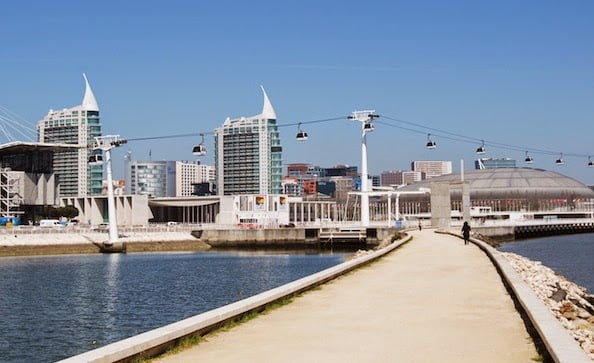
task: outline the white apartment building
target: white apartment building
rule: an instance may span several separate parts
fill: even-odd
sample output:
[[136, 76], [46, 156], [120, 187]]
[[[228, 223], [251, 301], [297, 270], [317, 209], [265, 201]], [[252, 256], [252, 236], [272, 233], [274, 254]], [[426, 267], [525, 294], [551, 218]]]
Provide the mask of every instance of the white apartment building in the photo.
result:
[[402, 171], [402, 176], [403, 184], [405, 185], [412, 184], [419, 181], [423, 180], [423, 173], [418, 171], [404, 171], [403, 173]]
[[428, 179], [438, 176], [452, 173], [452, 161], [412, 161], [411, 166], [412, 171], [418, 172], [425, 173], [425, 178]]
[[94, 152], [90, 149], [95, 137], [101, 136], [101, 127], [99, 113], [99, 107], [85, 74], [83, 74], [85, 82], [85, 91], [82, 104], [71, 108], [56, 111], [52, 110], [37, 124], [38, 141], [44, 143], [74, 144], [79, 146], [77, 150], [56, 152], [53, 161], [53, 166], [59, 197], [74, 196], [100, 195], [102, 190], [103, 172], [102, 165], [88, 165], [89, 156]]
[[215, 160], [217, 180], [217, 191], [219, 195], [252, 194], [282, 194], [282, 148], [277, 123], [277, 115], [263, 87], [262, 88], [264, 99], [262, 113], [248, 118], [244, 117], [233, 119], [227, 118], [220, 128], [215, 129]]
[[204, 165], [197, 161], [186, 161], [184, 162], [178, 161], [175, 162], [176, 188], [175, 187], [176, 192], [175, 196], [190, 196], [193, 192], [193, 184], [197, 183], [210, 182], [214, 183], [216, 180], [216, 175], [214, 166], [210, 165]]

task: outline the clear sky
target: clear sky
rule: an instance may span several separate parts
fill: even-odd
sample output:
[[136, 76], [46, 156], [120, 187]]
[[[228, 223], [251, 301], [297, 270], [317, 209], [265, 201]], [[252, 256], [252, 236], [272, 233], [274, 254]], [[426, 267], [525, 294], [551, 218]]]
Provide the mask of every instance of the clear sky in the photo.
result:
[[[594, 0], [549, 1], [396, 1], [191, 1], [179, 0], [157, 1], [31, 1], [5, 2], [0, 13], [0, 106], [14, 112], [33, 125], [49, 111], [81, 104], [84, 90], [83, 71], [87, 74], [100, 108], [104, 134], [120, 134], [124, 139], [190, 133], [210, 133], [228, 117], [251, 116], [261, 112], [262, 96], [259, 86], [263, 84], [277, 112], [284, 152], [284, 163], [305, 162], [327, 167], [337, 164], [360, 165], [360, 126], [345, 117], [355, 110], [374, 109], [382, 116], [368, 139], [369, 169], [374, 175], [386, 170], [409, 169], [411, 160], [452, 160], [456, 171], [463, 158], [467, 169], [472, 167], [480, 140], [485, 140], [488, 157], [512, 157], [523, 167], [525, 149], [547, 151], [551, 154], [530, 153], [536, 162], [530, 166], [556, 171], [594, 185], [594, 168], [587, 168], [587, 156], [594, 153], [591, 130], [594, 123]], [[152, 160], [192, 160], [191, 147], [201, 140], [192, 137], [131, 142], [114, 152], [114, 158], [121, 161], [125, 152], [131, 150], [133, 159]], [[210, 152], [202, 161], [213, 164], [213, 138], [207, 134], [205, 142]], [[309, 135], [307, 142], [295, 141], [298, 121]], [[427, 133], [433, 133], [438, 149], [426, 150]], [[565, 166], [554, 165], [560, 153], [564, 153]], [[115, 176], [123, 175], [123, 164], [116, 163]], [[340, 117], [344, 119], [318, 123], [305, 122]], [[495, 143], [514, 146], [497, 148]]]

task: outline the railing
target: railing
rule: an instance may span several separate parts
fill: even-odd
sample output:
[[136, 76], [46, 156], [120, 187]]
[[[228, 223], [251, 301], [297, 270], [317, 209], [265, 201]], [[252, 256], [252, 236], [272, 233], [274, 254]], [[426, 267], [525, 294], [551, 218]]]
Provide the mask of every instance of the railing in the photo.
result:
[[483, 222], [477, 223], [473, 223], [474, 226], [479, 227], [505, 227], [526, 226], [549, 225], [558, 225], [581, 224], [594, 224], [594, 219], [588, 218], [558, 218], [556, 219], [539, 219], [517, 220], [487, 220]]

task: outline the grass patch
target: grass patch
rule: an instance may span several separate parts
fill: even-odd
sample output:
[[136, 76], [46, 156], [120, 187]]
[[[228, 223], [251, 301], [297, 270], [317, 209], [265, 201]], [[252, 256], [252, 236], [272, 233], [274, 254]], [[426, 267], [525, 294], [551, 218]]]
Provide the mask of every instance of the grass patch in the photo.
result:
[[[207, 341], [207, 336], [215, 336], [221, 332], [225, 332], [254, 319], [260, 315], [264, 315], [283, 306], [290, 304], [294, 299], [294, 297], [301, 296], [301, 293], [291, 297], [287, 297], [273, 302], [265, 306], [262, 310], [247, 312], [236, 319], [228, 322], [222, 326], [214, 330], [209, 332], [202, 336], [197, 334], [189, 337], [183, 338], [176, 344], [162, 353], [152, 358], [139, 357], [131, 362], [135, 363], [141, 363], [150, 362], [156, 359], [176, 354], [184, 350], [197, 346], [201, 343]], [[314, 289], [319, 289], [319, 286]], [[312, 289], [307, 291], [312, 291]]]

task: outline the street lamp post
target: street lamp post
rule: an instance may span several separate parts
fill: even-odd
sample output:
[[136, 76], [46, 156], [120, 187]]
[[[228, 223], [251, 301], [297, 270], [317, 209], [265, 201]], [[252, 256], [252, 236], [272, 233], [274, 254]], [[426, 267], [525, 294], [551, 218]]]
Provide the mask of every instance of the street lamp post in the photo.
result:
[[368, 194], [371, 190], [368, 179], [367, 158], [366, 134], [374, 130], [373, 121], [374, 119], [379, 117], [379, 115], [375, 114], [375, 110], [367, 110], [363, 111], [354, 111], [348, 118], [348, 119], [361, 122], [361, 128], [362, 132], [361, 141], [361, 198], [360, 219], [362, 227], [369, 227], [369, 196]]
[[[107, 178], [108, 206], [109, 232], [109, 241], [103, 245], [108, 249], [113, 247], [114, 244], [118, 242], [117, 217], [115, 205], [115, 199], [114, 195], [112, 174], [111, 153], [111, 149], [126, 143], [128, 141], [121, 139], [119, 135], [104, 135], [106, 136], [95, 137], [95, 141], [93, 146], [93, 150], [100, 150], [105, 153], [105, 157]], [[92, 154], [89, 160], [90, 163], [101, 163], [101, 154]]]

